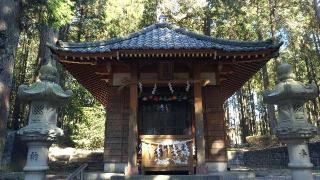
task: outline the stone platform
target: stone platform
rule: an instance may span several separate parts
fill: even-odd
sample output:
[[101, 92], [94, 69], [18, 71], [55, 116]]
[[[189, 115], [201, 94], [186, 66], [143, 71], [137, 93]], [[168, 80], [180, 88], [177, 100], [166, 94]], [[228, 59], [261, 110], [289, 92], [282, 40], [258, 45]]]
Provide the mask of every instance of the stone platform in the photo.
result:
[[223, 176], [217, 175], [144, 175], [126, 176], [122, 176], [118, 175], [120, 176], [111, 176], [110, 180], [223, 180]]
[[[259, 172], [228, 172], [222, 176], [218, 174], [204, 175], [147, 175], [143, 176], [143, 175], [129, 177], [125, 177], [123, 174], [119, 174], [99, 172], [84, 172], [84, 180], [108, 180], [112, 179], [119, 180], [127, 179], [138, 180], [142, 179], [143, 180], [181, 180], [179, 179], [186, 180], [204, 180], [211, 179], [216, 180], [214, 179], [221, 180], [219, 179], [228, 180], [292, 180], [291, 175], [288, 173], [275, 172], [272, 170], [267, 170], [263, 173]], [[10, 180], [23, 179], [24, 175], [24, 172], [6, 173], [0, 173], [0, 179], [8, 179]], [[65, 180], [69, 173], [63, 172], [54, 174], [50, 173], [46, 175], [46, 180]], [[314, 180], [320, 180], [320, 172], [316, 170], [313, 174]]]
[[122, 174], [109, 173], [97, 172], [86, 172], [85, 175], [84, 179], [87, 180], [100, 180], [104, 179], [109, 180], [227, 180], [239, 180], [237, 179], [246, 180], [251, 180], [255, 179], [255, 174], [252, 172], [229, 172], [222, 174], [218, 174], [198, 175], [143, 175], [125, 176]]

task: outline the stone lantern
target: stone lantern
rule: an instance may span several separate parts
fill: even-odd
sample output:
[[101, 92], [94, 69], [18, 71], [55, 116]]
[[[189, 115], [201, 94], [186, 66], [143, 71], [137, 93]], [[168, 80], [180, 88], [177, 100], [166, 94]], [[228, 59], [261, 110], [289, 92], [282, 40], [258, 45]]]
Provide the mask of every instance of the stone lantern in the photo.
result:
[[51, 65], [50, 60], [47, 65], [42, 66], [40, 70], [40, 80], [34, 83], [29, 86], [25, 85], [21, 85], [19, 88], [18, 93], [20, 99], [30, 104], [30, 111], [28, 119], [28, 125], [20, 129], [18, 132], [22, 140], [26, 142], [28, 149], [27, 161], [23, 170], [25, 171], [25, 180], [45, 180], [45, 171], [49, 169], [48, 164], [48, 149], [56, 138], [63, 135], [63, 131], [56, 126], [57, 120], [57, 111], [60, 106], [66, 103], [66, 102], [72, 94], [71, 90], [64, 91], [58, 83], [57, 85], [58, 75], [57, 69]]
[[264, 101], [269, 104], [275, 104], [278, 108], [278, 124], [276, 128], [277, 137], [284, 143], [287, 144], [289, 157], [289, 162], [288, 166], [292, 171], [292, 176], [293, 180], [313, 180], [311, 170], [313, 166], [310, 160], [307, 142], [311, 138], [317, 133], [317, 128], [307, 122], [304, 107], [304, 103], [309, 100], [316, 98], [318, 94], [317, 86], [313, 83], [309, 85], [305, 85], [300, 82], [294, 80], [295, 76], [292, 70], [292, 66], [286, 63], [282, 63], [277, 69], [278, 83], [271, 91], [267, 91], [264, 95]]

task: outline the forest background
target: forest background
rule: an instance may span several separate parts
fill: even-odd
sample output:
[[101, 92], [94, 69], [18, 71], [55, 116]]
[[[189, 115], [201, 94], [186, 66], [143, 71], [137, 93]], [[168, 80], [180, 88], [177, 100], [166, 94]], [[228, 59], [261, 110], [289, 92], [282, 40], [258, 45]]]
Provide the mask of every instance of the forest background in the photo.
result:
[[[265, 90], [273, 87], [276, 82], [275, 69], [280, 61], [285, 61], [292, 64], [298, 80], [308, 84], [314, 81], [319, 87], [320, 55], [320, 16], [318, 0], [155, 0], [32, 0], [27, 1], [19, 0], [0, 0], [0, 134], [0, 147], [3, 147], [6, 131], [11, 130], [17, 130], [27, 124], [28, 106], [22, 103], [17, 96], [18, 85], [29, 84], [37, 81], [39, 68], [51, 57], [50, 52], [45, 44], [49, 42], [54, 43], [58, 40], [78, 42], [102, 40], [114, 37], [124, 36], [130, 33], [157, 22], [160, 18], [190, 30], [218, 38], [244, 40], [277, 39], [284, 42], [278, 58], [270, 61], [225, 103], [226, 119], [226, 124], [229, 131], [229, 138], [233, 144], [245, 143], [247, 136], [273, 135], [276, 122], [276, 109], [263, 103], [262, 95]], [[64, 130], [65, 134], [64, 138], [60, 139], [59, 143], [65, 146], [72, 146], [90, 149], [103, 147], [105, 120], [105, 111], [101, 104], [94, 99], [91, 94], [74, 79], [64, 68], [57, 64], [60, 78], [60, 85], [65, 89], [71, 89], [74, 95], [69, 103], [59, 110], [58, 126]], [[315, 124], [319, 118], [320, 97], [306, 104], [306, 111], [309, 122]]]

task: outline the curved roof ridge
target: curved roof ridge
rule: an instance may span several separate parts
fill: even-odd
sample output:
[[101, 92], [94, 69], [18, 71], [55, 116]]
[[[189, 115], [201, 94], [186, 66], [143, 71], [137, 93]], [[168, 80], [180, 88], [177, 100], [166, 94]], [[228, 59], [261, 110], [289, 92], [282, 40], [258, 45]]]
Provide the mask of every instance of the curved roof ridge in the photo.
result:
[[166, 27], [170, 27], [172, 26], [168, 23], [156, 23], [141, 29], [140, 31], [130, 33], [127, 35], [123, 37], [117, 37], [105, 40], [89, 42], [68, 42], [58, 41], [58, 46], [66, 48], [70, 47], [75, 48], [81, 48], [86, 47], [90, 45], [91, 47], [104, 46], [119, 42], [125, 40], [127, 40], [131, 38], [139, 36], [159, 27], [161, 28]]
[[[123, 37], [118, 37], [100, 41], [88, 42], [68, 42], [58, 41], [56, 45], [52, 44], [48, 45], [51, 49], [68, 51], [75, 52], [109, 52], [113, 49], [166, 49], [175, 48], [188, 49], [192, 48], [199, 49], [203, 48], [208, 49], [212, 48], [216, 49], [220, 49], [228, 51], [246, 51], [263, 49], [268, 48], [279, 48], [282, 44], [282, 42], [274, 41], [270, 39], [262, 41], [246, 41], [226, 39], [218, 38], [209, 36], [186, 29], [171, 23], [164, 22], [150, 25], [136, 32], [130, 33]], [[165, 37], [168, 32], [170, 34], [177, 33], [174, 37]], [[164, 37], [161, 40], [159, 40], [160, 35]], [[171, 40], [162, 40], [168, 38]], [[156, 37], [156, 40], [153, 38]]]
[[176, 32], [185, 34], [185, 35], [189, 36], [202, 40], [219, 43], [222, 44], [228, 44], [232, 43], [232, 45], [250, 46], [255, 45], [259, 45], [263, 46], [271, 44], [278, 44], [283, 42], [273, 42], [273, 40], [272, 39], [253, 41], [247, 41], [228, 39], [218, 38], [210, 36], [209, 36], [192, 31], [188, 30], [189, 29], [178, 27], [180, 26], [172, 25], [172, 30], [176, 31]]

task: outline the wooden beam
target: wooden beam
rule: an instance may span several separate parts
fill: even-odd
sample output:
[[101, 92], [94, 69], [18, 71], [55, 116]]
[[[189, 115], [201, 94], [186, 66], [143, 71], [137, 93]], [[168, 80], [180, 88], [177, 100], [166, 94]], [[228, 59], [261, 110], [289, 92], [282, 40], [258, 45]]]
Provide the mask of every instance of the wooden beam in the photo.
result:
[[[194, 99], [195, 119], [196, 132], [195, 136], [196, 140], [197, 168], [197, 174], [205, 174], [207, 173], [205, 165], [205, 149], [204, 128], [203, 112], [202, 91], [202, 84], [197, 82], [194, 85]], [[195, 64], [193, 71], [193, 76], [196, 80], [200, 79], [201, 68], [200, 64]]]
[[67, 64], [82, 64], [95, 65], [96, 63], [97, 62], [89, 61], [84, 61], [80, 62], [74, 61], [70, 61], [63, 59], [59, 59], [59, 62]]
[[119, 91], [120, 90], [127, 86], [135, 84], [136, 86], [138, 83], [139, 82], [143, 84], [143, 85], [148, 86], [156, 84], [168, 84], [169, 82], [176, 85], [177, 84], [186, 84], [187, 81], [192, 84], [193, 83], [199, 83], [203, 86], [207, 85], [206, 84], [206, 80], [200, 80], [186, 79], [168, 80], [147, 80], [131, 81], [127, 79], [125, 79], [122, 81], [123, 85], [119, 87]]
[[[137, 161], [137, 152], [138, 138], [137, 117], [138, 96], [137, 84], [136, 83], [134, 84], [130, 84], [129, 89], [130, 87], [130, 114], [129, 121], [128, 142], [128, 166], [126, 170], [126, 175], [131, 175], [138, 174]], [[131, 81], [133, 82], [137, 82], [138, 76], [138, 75], [137, 71], [138, 67], [136, 63], [131, 63], [130, 71], [131, 73]]]

